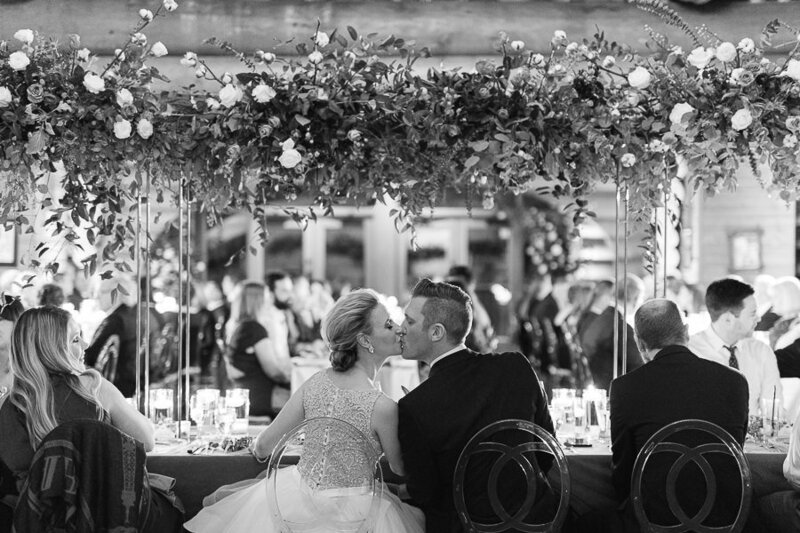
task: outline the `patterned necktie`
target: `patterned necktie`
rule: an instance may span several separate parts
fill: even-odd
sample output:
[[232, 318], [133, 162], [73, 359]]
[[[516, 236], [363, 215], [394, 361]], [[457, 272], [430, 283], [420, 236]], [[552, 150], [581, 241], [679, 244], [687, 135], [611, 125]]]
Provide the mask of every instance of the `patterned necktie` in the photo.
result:
[[730, 352], [729, 365], [730, 367], [739, 370], [739, 365], [738, 360], [736, 356], [736, 346], [724, 346], [724, 348]]

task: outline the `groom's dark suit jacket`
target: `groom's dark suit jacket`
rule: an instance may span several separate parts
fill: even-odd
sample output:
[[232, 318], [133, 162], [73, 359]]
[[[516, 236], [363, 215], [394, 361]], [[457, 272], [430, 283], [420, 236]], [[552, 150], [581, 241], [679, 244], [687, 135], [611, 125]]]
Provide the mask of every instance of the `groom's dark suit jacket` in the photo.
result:
[[[456, 463], [463, 448], [477, 431], [496, 421], [506, 419], [520, 419], [532, 421], [553, 433], [553, 424], [537, 377], [528, 360], [521, 353], [483, 354], [462, 350], [446, 357], [431, 367], [429, 378], [399, 401], [399, 436], [407, 477], [408, 491], [414, 502], [422, 508], [426, 517], [426, 531], [433, 533], [454, 533], [463, 531], [455, 510], [453, 491], [453, 480]], [[552, 462], [552, 457], [545, 455], [550, 461], [539, 460], [540, 467], [546, 472]], [[537, 490], [537, 498], [548, 493], [546, 482], [540, 482], [541, 490]], [[477, 497], [485, 499], [488, 492], [485, 485], [477, 489]], [[524, 485], [516, 492], [524, 497]], [[467, 486], [468, 502], [471, 489]], [[513, 487], [501, 487], [513, 491]]]

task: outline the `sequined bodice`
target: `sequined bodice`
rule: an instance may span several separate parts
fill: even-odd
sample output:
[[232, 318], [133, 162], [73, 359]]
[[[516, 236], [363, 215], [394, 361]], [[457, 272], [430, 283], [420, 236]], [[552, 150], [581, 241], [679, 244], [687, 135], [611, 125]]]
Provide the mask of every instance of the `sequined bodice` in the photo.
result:
[[[371, 428], [372, 413], [376, 402], [382, 393], [376, 390], [363, 391], [339, 388], [329, 378], [326, 371], [320, 371], [309, 379], [304, 392], [303, 402], [306, 419], [321, 417], [329, 417], [347, 422], [362, 432], [367, 438], [367, 443], [361, 442], [345, 431], [329, 426], [321, 426], [306, 434], [301, 457], [298, 467], [302, 476], [312, 488], [321, 489], [359, 486], [365, 482], [365, 473], [371, 473], [375, 462], [382, 453], [381, 444], [375, 437]], [[362, 452], [366, 444], [369, 453]]]

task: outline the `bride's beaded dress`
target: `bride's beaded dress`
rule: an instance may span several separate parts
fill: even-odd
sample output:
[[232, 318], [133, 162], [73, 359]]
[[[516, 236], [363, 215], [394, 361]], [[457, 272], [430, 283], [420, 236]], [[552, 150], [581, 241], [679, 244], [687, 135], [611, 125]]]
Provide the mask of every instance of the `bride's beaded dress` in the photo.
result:
[[[363, 486], [365, 472], [369, 472], [383, 449], [370, 428], [375, 404], [382, 393], [376, 390], [356, 390], [339, 388], [331, 380], [325, 370], [314, 375], [305, 386], [303, 404], [306, 418], [329, 417], [347, 422], [362, 432], [374, 448], [375, 456], [369, 457], [360, 451], [365, 443], [355, 441], [352, 435], [333, 426], [312, 426], [306, 434], [301, 458], [297, 465], [280, 469], [277, 474], [278, 500], [282, 514], [302, 523], [311, 517], [302, 516], [309, 512], [309, 500], [317, 491], [338, 491], [346, 495], [347, 488]], [[261, 479], [207, 507], [185, 525], [186, 529], [194, 533], [280, 532], [278, 526], [273, 523], [272, 498], [273, 483], [265, 479]], [[376, 520], [374, 533], [424, 533], [424, 517], [419, 509], [403, 503], [384, 487]], [[339, 518], [351, 508], [354, 514], [362, 512], [365, 504], [363, 496], [356, 495], [351, 499], [337, 497], [330, 512]], [[324, 503], [315, 498], [313, 506], [317, 514], [326, 512]], [[324, 532], [335, 532], [335, 526], [323, 526], [313, 531]]]

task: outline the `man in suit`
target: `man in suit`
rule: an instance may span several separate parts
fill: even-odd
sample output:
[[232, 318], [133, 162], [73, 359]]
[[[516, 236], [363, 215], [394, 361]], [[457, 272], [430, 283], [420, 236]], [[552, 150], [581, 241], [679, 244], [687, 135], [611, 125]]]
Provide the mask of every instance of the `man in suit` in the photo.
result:
[[[625, 511], [622, 518], [628, 527], [615, 526], [614, 531], [637, 531], [629, 499], [632, 473], [635, 460], [643, 445], [656, 431], [673, 422], [686, 419], [701, 419], [717, 424], [731, 434], [741, 446], [744, 442], [748, 421], [748, 387], [746, 379], [737, 371], [716, 363], [698, 357], [687, 348], [688, 338], [680, 311], [674, 302], [664, 299], [648, 300], [635, 314], [635, 329], [640, 350], [647, 363], [641, 367], [614, 380], [610, 391], [610, 416], [612, 447], [612, 475], [615, 492]], [[679, 500], [688, 509], [704, 497], [704, 481], [697, 470], [686, 475], [697, 474], [690, 481], [683, 477], [678, 478]], [[738, 487], [738, 472], [726, 470], [725, 474], [736, 475], [726, 483], [718, 478], [717, 487], [724, 502], [725, 491]], [[645, 478], [643, 486], [663, 499], [667, 482], [662, 477], [656, 482]], [[659, 508], [655, 513], [659, 523], [672, 517], [665, 508]], [[715, 513], [725, 511], [714, 508], [711, 519], [731, 522]]]
[[[491, 423], [505, 419], [521, 419], [535, 422], [553, 435], [553, 425], [539, 381], [527, 359], [521, 353], [481, 354], [469, 350], [463, 345], [471, 323], [471, 304], [468, 294], [453, 285], [423, 279], [415, 287], [406, 309], [403, 327], [403, 355], [404, 359], [427, 362], [431, 368], [429, 378], [399, 401], [399, 435], [407, 477], [408, 492], [413, 501], [422, 508], [426, 517], [426, 532], [453, 533], [464, 531], [454, 508], [453, 479], [456, 464], [462, 450], [475, 433]], [[482, 501], [469, 509], [478, 513], [489, 507], [486, 484], [466, 487], [467, 501]], [[552, 508], [553, 499], [545, 478], [538, 479], [536, 511]], [[518, 480], [506, 483], [498, 483], [501, 495], [524, 499], [527, 488]], [[552, 461], [542, 459], [538, 462], [545, 474]]]
[[[623, 338], [623, 334], [627, 336], [626, 352], [626, 371], [630, 371], [640, 367], [643, 363], [635, 341], [633, 328], [623, 321], [622, 314], [610, 299], [605, 307], [595, 319], [586, 327], [581, 338], [582, 347], [587, 358], [595, 386], [600, 389], [608, 390], [613, 374], [614, 346], [614, 324], [615, 316], [618, 323], [618, 365], [621, 370]], [[625, 279], [625, 287], [620, 286], [617, 290], [617, 300], [625, 307], [629, 320], [641, 302], [644, 289], [644, 284], [640, 278], [629, 273]]]

